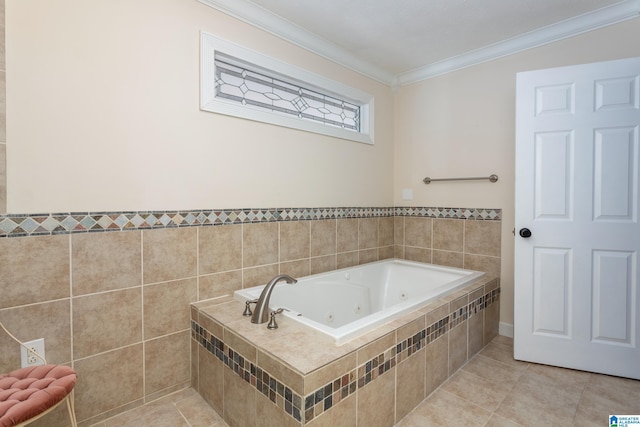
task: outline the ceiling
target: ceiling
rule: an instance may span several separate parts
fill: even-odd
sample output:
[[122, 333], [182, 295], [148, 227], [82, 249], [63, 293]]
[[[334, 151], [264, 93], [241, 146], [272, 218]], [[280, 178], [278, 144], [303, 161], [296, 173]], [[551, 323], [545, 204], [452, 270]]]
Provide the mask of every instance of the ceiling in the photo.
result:
[[640, 0], [337, 0], [199, 0], [205, 3], [377, 80], [389, 84], [405, 84], [533, 47], [638, 16], [640, 11]]

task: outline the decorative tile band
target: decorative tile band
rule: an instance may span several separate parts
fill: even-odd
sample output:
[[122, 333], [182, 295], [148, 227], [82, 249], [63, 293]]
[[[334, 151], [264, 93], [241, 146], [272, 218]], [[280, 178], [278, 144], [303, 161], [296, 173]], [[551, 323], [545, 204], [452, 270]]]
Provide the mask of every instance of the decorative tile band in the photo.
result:
[[330, 207], [328, 208], [292, 208], [168, 211], [51, 213], [47, 214], [14, 214], [0, 215], [0, 237], [16, 237], [93, 232], [116, 231], [181, 227], [241, 224], [282, 221], [364, 218], [401, 216], [501, 221], [502, 209], [441, 208], [427, 207]]
[[393, 367], [414, 355], [420, 350], [472, 316], [476, 315], [499, 299], [500, 288], [496, 288], [483, 295], [428, 326], [415, 334], [360, 365], [336, 378], [307, 395], [303, 398], [281, 381], [246, 359], [192, 319], [192, 338], [216, 357], [245, 381], [261, 392], [280, 408], [297, 421], [304, 425], [330, 409], [342, 400], [347, 398], [363, 387], [390, 371]]

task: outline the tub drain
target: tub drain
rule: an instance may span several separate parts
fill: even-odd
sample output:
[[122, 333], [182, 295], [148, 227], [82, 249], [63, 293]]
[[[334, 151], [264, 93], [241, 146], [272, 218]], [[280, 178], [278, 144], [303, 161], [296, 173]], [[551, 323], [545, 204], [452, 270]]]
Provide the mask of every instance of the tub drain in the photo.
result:
[[334, 314], [330, 312], [328, 313], [327, 313], [325, 317], [325, 321], [328, 323], [332, 323], [334, 320]]
[[400, 294], [400, 299], [402, 300], [406, 300], [408, 296], [406, 292], [402, 291]]
[[359, 314], [361, 312], [361, 308], [360, 304], [355, 304], [354, 309], [353, 307], [353, 311], [355, 314]]

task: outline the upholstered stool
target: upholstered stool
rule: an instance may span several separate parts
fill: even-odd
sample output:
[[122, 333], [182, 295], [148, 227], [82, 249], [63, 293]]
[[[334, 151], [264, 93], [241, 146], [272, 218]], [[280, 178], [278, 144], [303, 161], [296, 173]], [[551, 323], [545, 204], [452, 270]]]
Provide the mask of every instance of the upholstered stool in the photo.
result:
[[77, 376], [75, 371], [68, 366], [47, 364], [46, 360], [41, 355], [27, 347], [4, 327], [0, 321], [0, 327], [14, 340], [27, 350], [32, 351], [35, 356], [42, 361], [45, 365], [36, 365], [15, 370], [7, 374], [0, 374], [0, 427], [18, 427], [26, 425], [36, 420], [55, 409], [62, 401], [66, 401], [72, 427], [77, 427], [74, 407], [73, 392]]
[[[72, 393], [76, 380], [76, 373], [71, 367], [57, 365], [42, 365], [19, 369], [9, 373], [0, 375], [0, 427], [15, 427], [34, 420], [54, 409], [59, 404]], [[73, 413], [72, 401], [68, 398], [69, 411], [72, 421], [72, 425], [76, 425]]]

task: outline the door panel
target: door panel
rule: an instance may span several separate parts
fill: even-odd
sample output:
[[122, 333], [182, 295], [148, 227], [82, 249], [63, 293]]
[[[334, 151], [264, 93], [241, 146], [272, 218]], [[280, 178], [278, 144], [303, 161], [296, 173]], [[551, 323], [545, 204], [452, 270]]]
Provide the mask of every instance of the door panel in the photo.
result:
[[514, 356], [518, 359], [640, 379], [640, 330], [637, 309], [639, 305], [637, 255], [640, 251], [639, 197], [640, 57], [624, 60], [520, 73], [517, 78], [516, 127], [516, 229], [527, 228], [531, 230], [530, 238], [515, 237], [515, 289]]
[[614, 343], [623, 344], [632, 347], [636, 344], [633, 342], [635, 325], [635, 313], [636, 309], [633, 296], [636, 292], [637, 284], [635, 277], [635, 254], [630, 252], [594, 251], [593, 274], [593, 341], [605, 344]]

